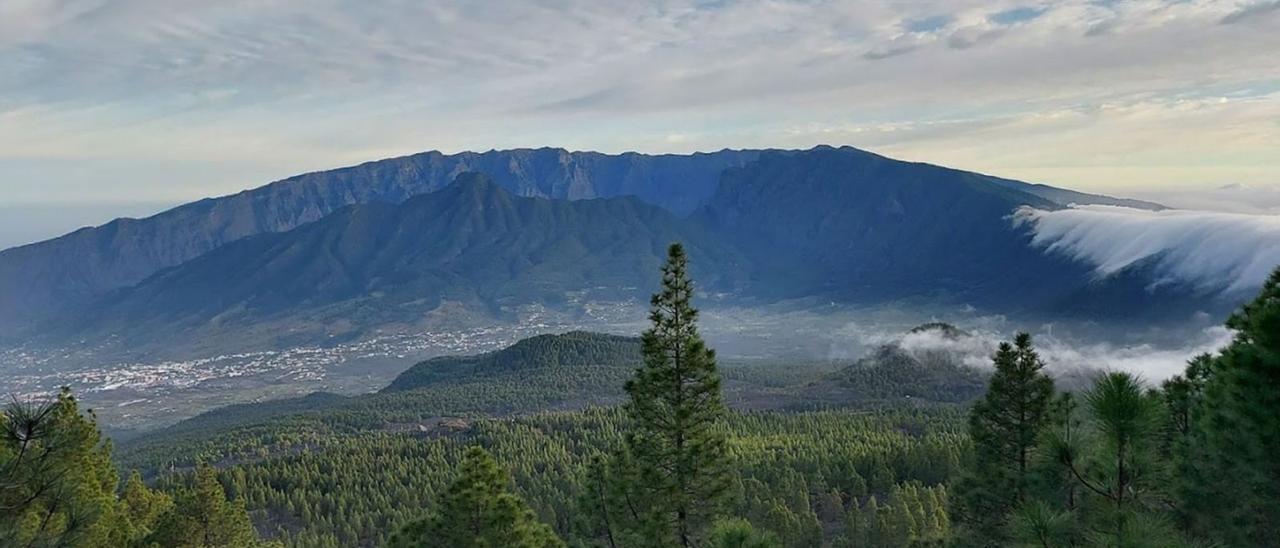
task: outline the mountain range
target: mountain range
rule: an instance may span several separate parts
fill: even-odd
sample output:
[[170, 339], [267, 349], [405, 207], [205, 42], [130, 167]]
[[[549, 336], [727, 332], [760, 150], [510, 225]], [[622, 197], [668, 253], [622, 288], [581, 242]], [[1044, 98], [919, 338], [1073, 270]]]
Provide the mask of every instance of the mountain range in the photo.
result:
[[1081, 193], [924, 164], [899, 161], [849, 147], [820, 147], [803, 151], [763, 150], [681, 155], [604, 154], [547, 149], [445, 155], [432, 152], [295, 177], [228, 197], [202, 200], [144, 219], [123, 219], [51, 240], [0, 252], [0, 339], [45, 341], [115, 339], [134, 344], [203, 339], [217, 345], [279, 346], [356, 337], [387, 326], [419, 325], [436, 315], [470, 315], [485, 321], [507, 321], [520, 306], [570, 307], [581, 300], [640, 300], [654, 288], [666, 244], [682, 240], [689, 249], [698, 286], [716, 303], [753, 304], [799, 299], [862, 304], [897, 302], [968, 305], [999, 313], [1054, 314], [1064, 311], [1204, 309], [1206, 297], [1175, 285], [1156, 285], [1139, 270], [1099, 281], [1089, 266], [1034, 247], [1026, 227], [1015, 226], [1008, 216], [1020, 206], [1055, 209], [1078, 203], [1158, 209], [1158, 204]]

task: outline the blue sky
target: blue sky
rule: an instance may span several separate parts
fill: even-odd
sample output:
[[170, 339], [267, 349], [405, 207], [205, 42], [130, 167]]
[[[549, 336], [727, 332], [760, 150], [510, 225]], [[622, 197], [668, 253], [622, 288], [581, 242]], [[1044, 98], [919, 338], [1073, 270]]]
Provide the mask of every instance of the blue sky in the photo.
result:
[[[1149, 197], [1212, 195], [1241, 207], [1280, 208], [1280, 202], [1258, 206], [1251, 189], [1273, 197], [1280, 175], [1280, 0], [1161, 0], [1025, 2], [920, 1], [746, 2], [564, 0], [529, 2], [84, 0], [6, 0], [0, 3], [0, 211], [71, 203], [69, 211], [109, 211], [112, 204], [169, 204], [253, 187], [288, 175], [420, 151], [550, 146], [607, 151], [684, 152], [732, 147], [807, 147], [822, 143], [854, 145], [894, 156], [1090, 191]], [[77, 212], [67, 223], [101, 222]]]

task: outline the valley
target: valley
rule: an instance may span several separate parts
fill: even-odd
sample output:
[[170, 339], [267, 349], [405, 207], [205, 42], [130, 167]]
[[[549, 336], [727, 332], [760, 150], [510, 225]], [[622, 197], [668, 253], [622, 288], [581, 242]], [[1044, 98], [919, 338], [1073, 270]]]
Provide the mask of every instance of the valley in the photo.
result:
[[1280, 548], [1280, 119], [1280, 0], [1029, 1], [579, 0], [481, 2], [0, 0], [0, 548]]

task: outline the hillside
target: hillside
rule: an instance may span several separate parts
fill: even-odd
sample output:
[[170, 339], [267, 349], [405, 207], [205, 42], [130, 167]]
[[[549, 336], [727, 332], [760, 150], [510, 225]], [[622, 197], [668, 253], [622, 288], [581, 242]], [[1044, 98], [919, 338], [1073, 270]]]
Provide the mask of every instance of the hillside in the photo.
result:
[[[297, 176], [233, 195], [196, 201], [145, 219], [120, 219], [99, 227], [82, 229], [56, 239], [0, 251], [0, 340], [18, 340], [43, 319], [64, 320], [110, 292], [138, 285], [162, 270], [187, 263], [226, 245], [256, 235], [286, 232], [340, 212], [343, 218], [377, 219], [384, 207], [445, 188], [461, 173], [480, 172], [513, 196], [569, 200], [630, 196], [680, 217], [689, 214], [716, 221], [721, 228], [738, 233], [740, 243], [772, 242], [777, 245], [759, 251], [762, 256], [791, 243], [800, 243], [806, 260], [823, 259], [822, 248], [832, 252], [821, 270], [799, 273], [799, 282], [769, 293], [794, 297], [818, 287], [825, 293], [866, 297], [894, 275], [847, 285], [849, 276], [878, 272], [875, 267], [888, 265], [898, 272], [916, 272], [904, 245], [947, 251], [939, 242], [939, 227], [963, 231], [955, 237], [999, 237], [996, 259], [1016, 258], [1018, 242], [1007, 241], [1002, 219], [1015, 206], [1061, 207], [1069, 203], [1124, 203], [1141, 207], [1159, 207], [920, 164], [897, 161], [851, 148], [820, 147], [809, 151], [725, 151], [687, 155], [606, 154], [549, 149], [496, 151], [448, 155], [430, 152]], [[967, 268], [986, 259], [955, 251], [941, 258], [947, 263]], [[942, 292], [961, 286], [960, 281], [942, 284]], [[345, 208], [366, 204], [363, 216]], [[901, 286], [887, 293], [890, 298], [906, 292]], [[920, 273], [921, 279], [938, 273], [935, 268]], [[968, 227], [964, 222], [979, 218], [981, 226]], [[447, 230], [435, 234], [447, 240], [454, 238]], [[915, 236], [930, 238], [916, 244]]]
[[[200, 336], [181, 338], [216, 350], [221, 343], [264, 348], [359, 336], [364, 330], [389, 324], [414, 325], [432, 321], [434, 311], [449, 302], [491, 321], [498, 321], [518, 307], [533, 303], [554, 306], [565, 303], [571, 292], [615, 300], [643, 298], [650, 290], [664, 249], [671, 241], [684, 241], [700, 258], [696, 270], [708, 286], [732, 289], [743, 265], [734, 252], [691, 224], [662, 209], [629, 197], [571, 201], [516, 197], [481, 174], [467, 173], [446, 189], [395, 204], [374, 203], [351, 206], [296, 230], [243, 239], [176, 267], [160, 272], [134, 287], [114, 293], [83, 310], [77, 323], [50, 325], [47, 332], [111, 334], [132, 345], [179, 340], [179, 334]], [[446, 313], [444, 321], [459, 319]]]
[[[980, 397], [985, 391], [989, 372], [965, 365], [961, 355], [941, 349], [922, 350], [904, 348], [900, 342], [881, 346], [856, 362], [806, 387], [804, 393], [815, 400], [835, 404], [873, 407], [879, 405], [893, 406], [908, 403], [915, 405], [966, 404]], [[971, 335], [961, 334], [957, 338]]]
[[[775, 264], [782, 283], [762, 284], [792, 297], [816, 294], [851, 302], [883, 302], [907, 298], [922, 302], [965, 302], [993, 308], [1033, 310], [1065, 286], [1076, 286], [1091, 276], [1088, 267], [1048, 255], [1030, 245], [1030, 236], [1005, 219], [1015, 208], [1025, 205], [1053, 210], [1061, 205], [988, 176], [923, 164], [901, 162], [856, 149], [821, 147], [801, 153], [766, 153], [748, 168], [727, 171], [716, 194], [694, 218], [735, 242], [760, 264]], [[805, 265], [800, 271], [778, 262]], [[1010, 295], [1009, 287], [1019, 287], [1017, 295]]]
[[[380, 393], [347, 398], [321, 394], [290, 400], [229, 407], [121, 443], [118, 461], [125, 468], [136, 468], [161, 486], [198, 462], [211, 462], [245, 477], [232, 480], [238, 492], [247, 494], [250, 512], [259, 531], [295, 547], [327, 542], [342, 545], [372, 545], [425, 503], [463, 447], [477, 443], [491, 447], [517, 470], [517, 487], [533, 500], [542, 518], [565, 534], [574, 529], [569, 502], [582, 481], [569, 466], [614, 443], [623, 426], [616, 406], [640, 356], [637, 338], [582, 332], [530, 337], [494, 353], [427, 360], [414, 366]], [[948, 405], [924, 409], [908, 398], [893, 396], [895, 387], [864, 384], [850, 389], [871, 390], [886, 397], [879, 401], [848, 397], [850, 410], [732, 413], [726, 418], [752, 497], [789, 497], [823, 494], [835, 488], [856, 494], [885, 493], [894, 486], [894, 474], [931, 485], [949, 477], [965, 440], [957, 434], [961, 415]], [[741, 410], [814, 407], [811, 370], [791, 364], [722, 365], [730, 400]], [[348, 471], [314, 479], [323, 489], [276, 488], [299, 480], [298, 471], [314, 467]], [[805, 486], [769, 470], [777, 466], [818, 472], [828, 478]], [[321, 500], [332, 495], [348, 501], [340, 517], [328, 522], [303, 517], [324, 513]], [[770, 507], [751, 506], [742, 515], [764, 515]], [[823, 407], [845, 407], [828, 401]]]
[[578, 331], [557, 335], [542, 335], [522, 340], [504, 349], [474, 356], [449, 356], [433, 358], [417, 364], [395, 378], [382, 392], [397, 392], [425, 387], [451, 378], [493, 375], [511, 371], [582, 367], [601, 365], [633, 369], [640, 364], [640, 340], [636, 338]]
[[52, 240], [0, 251], [0, 340], [13, 336], [33, 322], [79, 306], [114, 289], [131, 286], [161, 270], [191, 260], [221, 246], [251, 235], [288, 231], [353, 204], [396, 203], [446, 187], [462, 172], [484, 172], [499, 186], [516, 196], [568, 199], [632, 196], [681, 214], [697, 207], [712, 193], [724, 167], [743, 165], [755, 158], [759, 151], [725, 151], [687, 155], [604, 154], [544, 148], [446, 154], [434, 151], [326, 171], [303, 174], [229, 196], [199, 200], [144, 219], [119, 219], [99, 227], [85, 228]]
[[[128, 441], [125, 446], [145, 448], [149, 453], [185, 440], [198, 439], [262, 426], [350, 431], [379, 431], [412, 425], [441, 416], [490, 416], [551, 410], [579, 409], [589, 405], [613, 405], [623, 397], [623, 385], [641, 363], [639, 338], [599, 333], [575, 331], [529, 337], [497, 351], [467, 356], [444, 356], [425, 360], [410, 367], [377, 393], [348, 397], [321, 393], [295, 398], [229, 406], [211, 411]], [[850, 364], [810, 363], [720, 363], [728, 404], [739, 410], [840, 408], [875, 409], [905, 405], [968, 403], [983, 388], [987, 374], [962, 365], [959, 354], [918, 349], [907, 352], [895, 341]], [[916, 329], [965, 337], [971, 336], [946, 324], [927, 324]]]

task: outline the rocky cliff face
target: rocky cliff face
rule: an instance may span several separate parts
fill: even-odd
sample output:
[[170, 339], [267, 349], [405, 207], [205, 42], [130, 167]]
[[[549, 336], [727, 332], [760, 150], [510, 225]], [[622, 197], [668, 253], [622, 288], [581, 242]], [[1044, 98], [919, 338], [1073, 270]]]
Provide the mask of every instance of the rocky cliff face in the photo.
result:
[[743, 165], [757, 157], [758, 151], [727, 151], [689, 155], [606, 154], [545, 148], [445, 155], [436, 151], [373, 162], [347, 168], [301, 175], [233, 195], [196, 201], [145, 219], [120, 219], [99, 227], [82, 229], [59, 238], [0, 252], [0, 339], [17, 336], [21, 328], [94, 299], [114, 289], [131, 286], [162, 269], [176, 265], [248, 235], [285, 231], [316, 220], [344, 206], [360, 203], [383, 202], [395, 203], [445, 187], [460, 173], [474, 171], [485, 173], [499, 186], [517, 196], [574, 199], [631, 195], [679, 214], [694, 210], [713, 193], [723, 169]]

